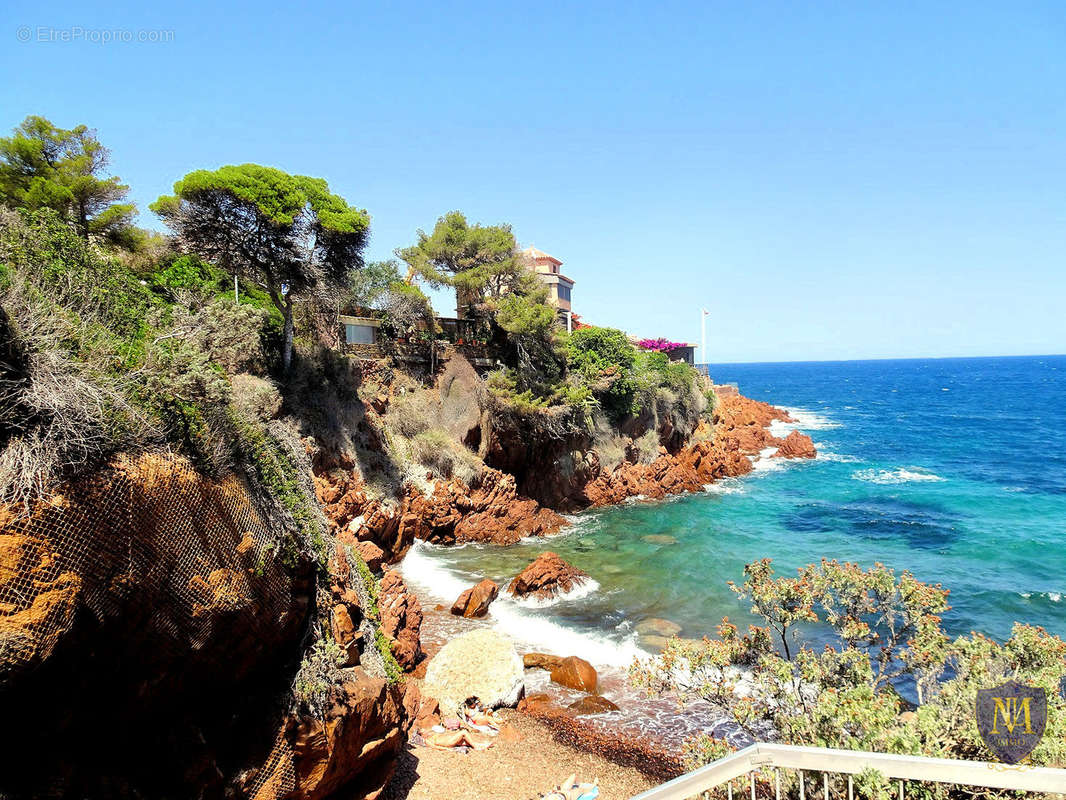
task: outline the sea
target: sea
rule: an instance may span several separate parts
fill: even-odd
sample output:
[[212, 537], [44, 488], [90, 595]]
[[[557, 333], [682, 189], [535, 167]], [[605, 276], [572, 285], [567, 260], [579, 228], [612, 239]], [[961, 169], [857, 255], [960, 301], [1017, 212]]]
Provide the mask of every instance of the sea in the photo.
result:
[[427, 634], [443, 641], [471, 625], [489, 625], [513, 637], [520, 649], [581, 656], [599, 667], [610, 697], [624, 707], [613, 724], [678, 739], [723, 722], [710, 709], [678, 716], [672, 707], [644, 697], [628, 686], [624, 673], [634, 659], [654, 656], [665, 631], [692, 638], [712, 635], [723, 616], [743, 626], [755, 620], [727, 582], [742, 583], [744, 564], [767, 557], [780, 575], [828, 557], [869, 566], [878, 562], [951, 590], [944, 624], [951, 635], [979, 631], [1002, 641], [1016, 621], [1035, 624], [1066, 638], [1066, 356], [1013, 357], [709, 365], [716, 383], [736, 382], [744, 395], [785, 408], [796, 422], [773, 425], [776, 436], [796, 428], [811, 436], [819, 453], [815, 460], [758, 459], [751, 475], [710, 484], [704, 492], [651, 502], [638, 499], [620, 506], [576, 514], [559, 534], [507, 546], [476, 545], [448, 548], [417, 543], [401, 569], [426, 604], [450, 604], [463, 589], [486, 576], [504, 585], [542, 551], [552, 550], [593, 577], [583, 588], [553, 602], [516, 601], [501, 593], [485, 621], [473, 623], [448, 618], [447, 612], [427, 615]]

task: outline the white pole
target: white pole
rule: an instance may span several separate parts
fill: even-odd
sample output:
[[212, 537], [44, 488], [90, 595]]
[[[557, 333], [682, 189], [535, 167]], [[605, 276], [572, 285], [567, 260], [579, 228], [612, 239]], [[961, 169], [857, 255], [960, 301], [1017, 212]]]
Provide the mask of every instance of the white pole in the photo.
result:
[[238, 283], [238, 279], [236, 274], [234, 274], [234, 288], [235, 304], [239, 304], [239, 296]]
[[706, 336], [706, 318], [708, 313], [705, 309], [701, 309], [701, 361], [705, 364], [707, 363]]

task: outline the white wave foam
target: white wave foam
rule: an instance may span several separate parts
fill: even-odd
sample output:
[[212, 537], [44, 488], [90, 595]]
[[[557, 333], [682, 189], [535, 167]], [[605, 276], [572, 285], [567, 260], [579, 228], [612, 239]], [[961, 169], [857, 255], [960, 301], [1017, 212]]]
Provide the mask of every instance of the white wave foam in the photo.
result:
[[842, 427], [841, 423], [821, 413], [798, 407], [781, 406], [795, 422], [789, 423], [781, 423], [775, 420], [771, 425], [771, 432], [773, 432], [773, 425], [787, 426], [788, 430], [796, 429], [805, 430], [820, 430], [833, 429]]
[[716, 482], [703, 485], [706, 494], [717, 494], [721, 495], [732, 494], [743, 494], [746, 490], [743, 484], [737, 478], [723, 478]]
[[815, 442], [817, 453], [817, 459], [831, 462], [844, 463], [860, 463], [862, 460], [856, 457], [844, 454], [840, 454], [823, 450], [824, 445]]
[[753, 471], [756, 473], [767, 473], [782, 470], [785, 466], [785, 459], [771, 458], [778, 448], [775, 447], [767, 447], [760, 451], [757, 458], [753, 460]]
[[892, 485], [915, 482], [942, 482], [946, 479], [931, 472], [915, 468], [900, 468], [893, 470], [872, 468], [857, 471], [852, 474], [853, 479], [881, 485]]
[[547, 608], [565, 602], [570, 602], [582, 599], [594, 593], [600, 588], [600, 583], [590, 578], [576, 585], [569, 591], [546, 598], [524, 597], [520, 598], [510, 597], [508, 599], [523, 608]]
[[590, 512], [579, 515], [561, 515], [568, 523], [555, 532], [547, 534], [531, 534], [519, 539], [518, 544], [536, 544], [551, 540], [565, 537], [582, 532], [589, 527], [593, 527], [597, 520], [598, 514]]
[[[500, 596], [490, 607], [487, 622], [529, 649], [559, 655], [577, 655], [596, 665], [627, 668], [636, 657], [647, 658], [650, 654], [638, 646], [636, 633], [629, 633], [620, 638], [594, 632], [584, 632], [561, 624], [537, 608], [522, 607], [510, 597]], [[401, 571], [406, 582], [420, 594], [449, 604], [474, 582], [473, 576], [463, 576], [447, 568], [424, 542], [416, 541], [401, 564]]]
[[[1047, 591], [1049, 592], [1037, 592], [1035, 593], [1037, 597], [1045, 598], [1055, 603], [1061, 602], [1063, 595], [1059, 592]], [[1019, 596], [1025, 599], [1030, 599], [1034, 596], [1034, 592], [1018, 592]]]

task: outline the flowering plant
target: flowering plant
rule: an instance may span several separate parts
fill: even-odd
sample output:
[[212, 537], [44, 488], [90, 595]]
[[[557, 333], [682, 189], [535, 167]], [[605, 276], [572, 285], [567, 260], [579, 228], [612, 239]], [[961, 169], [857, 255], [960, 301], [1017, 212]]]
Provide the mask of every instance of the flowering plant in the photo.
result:
[[655, 351], [668, 352], [684, 347], [684, 343], [669, 341], [661, 337], [657, 339], [644, 339], [638, 342], [638, 347], [645, 350]]

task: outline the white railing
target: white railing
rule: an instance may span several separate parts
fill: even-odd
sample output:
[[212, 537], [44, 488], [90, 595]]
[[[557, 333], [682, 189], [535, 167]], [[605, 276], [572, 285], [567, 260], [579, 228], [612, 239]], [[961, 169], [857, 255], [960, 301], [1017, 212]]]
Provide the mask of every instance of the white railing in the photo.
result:
[[[762, 743], [756, 743], [731, 755], [635, 796], [632, 800], [684, 800], [725, 785], [731, 799], [733, 795], [733, 784], [737, 778], [748, 776], [747, 786], [742, 789], [740, 800], [750, 792], [751, 799], [756, 800], [757, 773], [762, 772], [768, 779], [772, 770], [774, 796], [781, 799], [781, 770], [794, 770], [800, 774], [799, 797], [805, 798], [804, 772], [821, 773], [821, 795], [830, 800], [830, 774], [847, 776], [849, 800], [854, 798], [852, 777], [868, 769], [876, 770], [886, 778], [899, 781], [899, 798], [905, 800], [905, 781], [936, 782], [970, 787], [1037, 792], [1066, 796], [1066, 769], [1022, 766], [1010, 767], [1000, 763], [958, 760]], [[771, 786], [759, 780], [759, 797], [766, 797]], [[812, 800], [820, 799], [812, 793]]]

